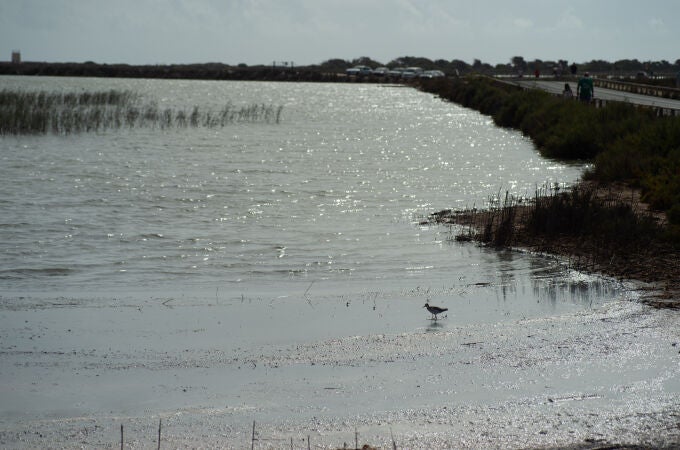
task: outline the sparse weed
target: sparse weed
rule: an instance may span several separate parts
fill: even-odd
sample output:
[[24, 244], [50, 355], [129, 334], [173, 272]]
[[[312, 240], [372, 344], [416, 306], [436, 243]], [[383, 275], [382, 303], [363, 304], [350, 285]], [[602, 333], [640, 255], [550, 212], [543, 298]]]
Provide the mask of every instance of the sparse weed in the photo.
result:
[[160, 110], [156, 103], [140, 104], [140, 97], [131, 91], [114, 91], [66, 93], [30, 92], [3, 90], [0, 93], [0, 135], [44, 134], [50, 132], [56, 134], [67, 134], [103, 131], [109, 129], [148, 127], [164, 129], [174, 127], [205, 127], [209, 128], [222, 127], [236, 122], [255, 123], [280, 123], [283, 106], [259, 104], [247, 105], [238, 108], [229, 103], [218, 113], [207, 110], [203, 111], [196, 105], [188, 115], [184, 110], [165, 109]]

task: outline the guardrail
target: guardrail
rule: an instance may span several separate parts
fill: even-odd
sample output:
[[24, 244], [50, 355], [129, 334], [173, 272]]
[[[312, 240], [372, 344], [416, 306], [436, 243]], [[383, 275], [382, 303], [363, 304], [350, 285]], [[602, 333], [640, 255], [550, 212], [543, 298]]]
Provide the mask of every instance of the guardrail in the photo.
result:
[[[599, 79], [595, 78], [594, 81], [597, 87], [656, 97], [660, 97], [673, 100], [680, 99], [680, 89], [653, 86], [609, 80]], [[638, 108], [652, 110], [658, 117], [673, 116], [680, 116], [680, 109], [671, 107], [656, 105], [646, 105], [634, 103], [629, 103]], [[534, 85], [533, 87], [519, 84], [517, 79], [501, 79], [488, 77], [495, 82], [507, 86], [512, 86], [516, 88], [528, 90], [538, 88]], [[624, 100], [603, 99], [596, 97], [590, 102], [594, 107], [600, 108], [611, 102], [620, 102]], [[554, 92], [552, 94], [560, 97], [563, 94]], [[669, 92], [677, 97], [667, 96]], [[573, 82], [577, 79], [573, 78], [568, 80]], [[531, 80], [529, 77], [523, 81]]]
[[661, 86], [656, 86], [645, 84], [626, 82], [615, 80], [611, 80], [599, 78], [593, 78], [594, 82], [597, 87], [633, 93], [643, 95], [659, 97], [670, 99], [680, 99], [680, 89]]
[[[630, 103], [639, 109], [644, 109], [653, 111], [657, 117], [680, 116], [680, 109], [669, 108], [653, 105], [644, 105], [640, 104]], [[618, 100], [608, 100], [595, 97], [591, 101], [591, 105], [597, 108], [605, 107], [609, 103], [622, 102]], [[578, 101], [575, 98], [574, 101]]]

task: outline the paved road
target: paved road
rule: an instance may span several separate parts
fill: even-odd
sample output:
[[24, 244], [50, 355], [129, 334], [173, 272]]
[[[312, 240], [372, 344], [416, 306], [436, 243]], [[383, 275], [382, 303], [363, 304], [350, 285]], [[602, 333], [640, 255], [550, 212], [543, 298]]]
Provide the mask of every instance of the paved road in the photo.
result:
[[[595, 86], [595, 97], [607, 101], [613, 101], [628, 102], [640, 105], [677, 110], [680, 110], [680, 100], [676, 100], [650, 96], [615, 90], [600, 88]], [[563, 81], [522, 80], [515, 83], [525, 87], [541, 89], [553, 93], [558, 94], [563, 91], [565, 82]], [[570, 82], [571, 89], [576, 95], [576, 82]]]

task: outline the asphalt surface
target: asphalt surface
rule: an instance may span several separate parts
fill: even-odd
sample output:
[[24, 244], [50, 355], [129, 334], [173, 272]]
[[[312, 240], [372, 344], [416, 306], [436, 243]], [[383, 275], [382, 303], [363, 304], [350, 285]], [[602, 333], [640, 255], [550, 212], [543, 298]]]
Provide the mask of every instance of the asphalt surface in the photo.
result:
[[[594, 90], [595, 98], [608, 101], [613, 101], [626, 102], [646, 106], [671, 109], [676, 110], [680, 110], [680, 100], [667, 99], [660, 97], [649, 96], [627, 92], [601, 88], [596, 86]], [[563, 92], [565, 81], [547, 81], [531, 79], [517, 81], [514, 83], [527, 88], [541, 89], [550, 93], [559, 94]], [[569, 82], [574, 95], [576, 94], [576, 82]]]

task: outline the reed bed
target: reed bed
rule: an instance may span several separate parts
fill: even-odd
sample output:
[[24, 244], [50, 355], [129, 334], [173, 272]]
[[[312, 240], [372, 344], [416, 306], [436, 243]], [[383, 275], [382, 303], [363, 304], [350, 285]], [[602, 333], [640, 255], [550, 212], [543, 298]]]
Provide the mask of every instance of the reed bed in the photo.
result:
[[651, 211], [641, 209], [638, 199], [625, 193], [611, 190], [601, 190], [591, 184], [579, 184], [568, 190], [561, 189], [557, 186], [546, 186], [536, 189], [534, 198], [516, 197], [506, 192], [503, 200], [490, 199], [491, 208], [483, 210], [471, 209], [459, 212], [447, 210], [433, 214], [430, 219], [442, 223], [456, 223], [468, 226], [457, 240], [476, 240], [497, 246], [505, 246], [526, 240], [526, 236], [540, 236], [545, 239], [555, 239], [566, 236], [594, 240], [610, 247], [644, 247], [652, 241], [663, 237], [664, 233], [658, 217], [654, 216]]
[[214, 128], [236, 123], [280, 123], [283, 106], [260, 104], [236, 106], [230, 102], [217, 112], [195, 106], [190, 111], [168, 108], [160, 109], [156, 103], [141, 104], [140, 96], [133, 92], [115, 90], [96, 92], [68, 93], [29, 92], [2, 90], [0, 94], [0, 135], [53, 134], [68, 134], [103, 131], [112, 129], [149, 127], [162, 129], [173, 128], [201, 127]]
[[552, 186], [537, 188], [533, 198], [514, 197], [506, 193], [504, 198], [499, 201], [500, 195], [492, 200], [488, 209], [480, 210], [473, 208], [461, 211], [444, 210], [431, 215], [430, 220], [439, 223], [460, 225], [457, 234], [452, 233], [452, 238], [458, 241], [475, 241], [497, 247], [520, 247], [540, 252], [561, 255], [568, 258], [570, 267], [582, 270], [603, 270], [618, 276], [632, 276], [639, 279], [654, 279], [664, 277], [664, 265], [672, 265], [671, 261], [677, 258], [677, 248], [673, 244], [673, 237], [668, 235], [660, 216], [645, 208], [640, 202], [639, 196], [630, 191], [601, 188], [593, 184], [583, 183], [567, 190]]

